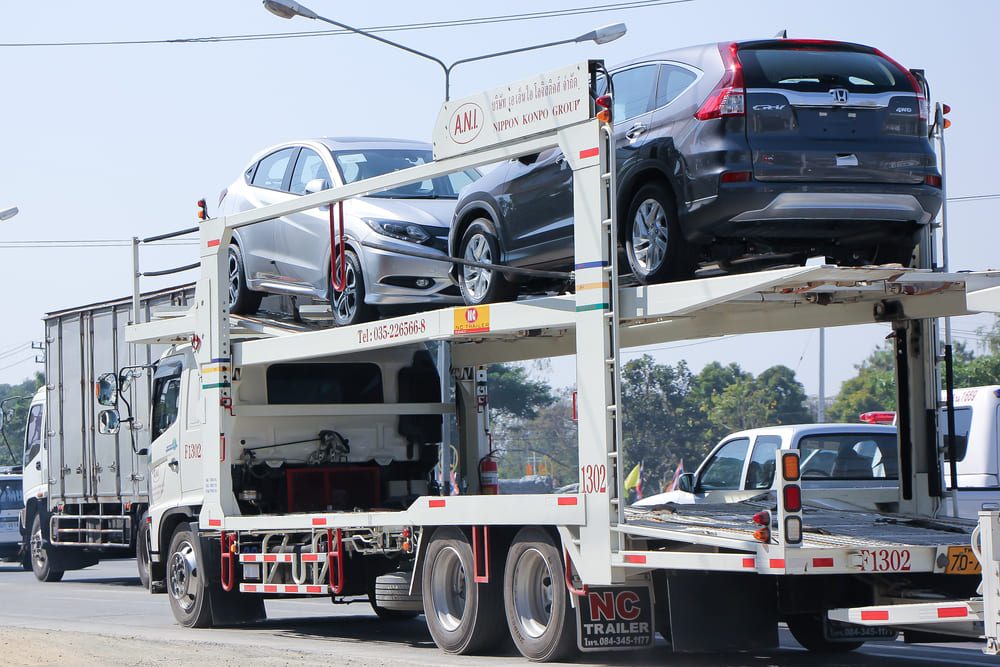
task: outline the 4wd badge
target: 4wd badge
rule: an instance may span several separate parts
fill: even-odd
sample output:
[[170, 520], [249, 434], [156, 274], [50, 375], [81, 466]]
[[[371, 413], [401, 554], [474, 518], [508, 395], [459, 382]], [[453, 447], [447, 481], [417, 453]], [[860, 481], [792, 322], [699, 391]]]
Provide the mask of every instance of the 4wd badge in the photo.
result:
[[460, 334], [482, 333], [490, 331], [490, 312], [489, 305], [459, 308], [454, 308], [454, 334]]

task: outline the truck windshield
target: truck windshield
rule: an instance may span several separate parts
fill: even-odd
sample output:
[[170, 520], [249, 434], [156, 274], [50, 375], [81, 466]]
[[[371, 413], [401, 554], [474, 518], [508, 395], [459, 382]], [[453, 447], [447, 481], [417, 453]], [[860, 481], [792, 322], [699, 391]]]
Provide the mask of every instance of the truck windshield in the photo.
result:
[[[425, 164], [433, 160], [430, 149], [372, 149], [334, 152], [333, 155], [344, 184], [366, 179]], [[368, 196], [383, 198], [443, 198], [456, 199], [461, 189], [479, 178], [479, 173], [473, 170], [465, 170], [379, 192]]]
[[801, 438], [799, 444], [802, 477], [809, 479], [854, 480], [873, 479], [898, 479], [897, 448], [897, 438], [895, 433], [846, 433], [808, 435]]
[[21, 480], [4, 480], [0, 482], [0, 511], [5, 510], [21, 510], [23, 505], [22, 497]]

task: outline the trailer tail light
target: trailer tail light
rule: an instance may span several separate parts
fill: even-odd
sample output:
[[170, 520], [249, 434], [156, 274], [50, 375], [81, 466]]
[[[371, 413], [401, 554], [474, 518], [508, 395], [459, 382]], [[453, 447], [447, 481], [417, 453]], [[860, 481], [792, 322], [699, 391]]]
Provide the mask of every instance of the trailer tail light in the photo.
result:
[[763, 510], [754, 514], [752, 518], [753, 523], [763, 526], [769, 526], [771, 522], [770, 512]]
[[769, 527], [765, 526], [761, 526], [754, 531], [753, 536], [756, 541], [766, 544], [770, 543], [771, 535]]
[[784, 538], [786, 543], [791, 544], [800, 544], [802, 540], [802, 521], [800, 516], [789, 516], [785, 518], [784, 527]]
[[594, 115], [598, 120], [605, 123], [612, 123], [612, 99], [610, 95], [603, 95], [595, 98], [595, 105], [601, 109]]
[[781, 456], [781, 467], [784, 480], [789, 481], [798, 481], [800, 477], [799, 462], [799, 455], [795, 452], [784, 452]]
[[784, 486], [783, 493], [783, 499], [785, 506], [786, 512], [798, 512], [802, 509], [801, 498], [801, 489], [798, 485], [792, 484]]
[[730, 44], [720, 44], [719, 48], [725, 69], [723, 76], [695, 115], [697, 120], [707, 120], [730, 116], [745, 116], [745, 91], [742, 67], [737, 56], [738, 44]]
[[207, 203], [205, 199], [203, 198], [197, 201], [198, 210], [197, 215], [198, 219], [203, 221], [208, 219]]

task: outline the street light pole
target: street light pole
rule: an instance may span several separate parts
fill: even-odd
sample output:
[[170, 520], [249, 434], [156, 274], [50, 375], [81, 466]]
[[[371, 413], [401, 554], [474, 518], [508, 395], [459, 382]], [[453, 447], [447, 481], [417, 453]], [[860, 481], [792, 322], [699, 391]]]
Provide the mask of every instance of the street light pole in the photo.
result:
[[598, 44], [605, 44], [623, 36], [628, 29], [621, 23], [604, 26], [573, 38], [524, 47], [457, 60], [450, 65], [434, 56], [355, 27], [322, 16], [293, 0], [263, 0], [264, 7], [273, 14], [282, 18], [290, 19], [296, 16], [321, 21], [399, 49], [439, 64], [445, 76], [445, 101], [450, 100], [450, 76], [452, 70], [456, 65], [569, 43], [578, 43], [592, 41]]

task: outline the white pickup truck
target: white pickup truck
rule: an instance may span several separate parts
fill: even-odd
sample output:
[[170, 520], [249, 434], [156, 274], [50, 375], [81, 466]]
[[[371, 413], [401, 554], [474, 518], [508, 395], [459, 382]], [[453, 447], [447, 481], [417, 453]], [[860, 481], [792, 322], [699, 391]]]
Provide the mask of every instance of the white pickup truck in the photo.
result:
[[[992, 385], [958, 389], [954, 389], [955, 449], [955, 461], [957, 485], [958, 513], [961, 517], [974, 518], [984, 503], [1000, 503], [1000, 425], [1000, 385]], [[949, 457], [946, 451], [943, 469], [946, 487], [951, 488], [951, 474]], [[948, 424], [946, 413], [943, 409], [938, 421], [942, 433], [948, 434]]]
[[775, 426], [741, 431], [725, 436], [694, 472], [681, 475], [674, 490], [646, 497], [634, 503], [638, 507], [648, 507], [667, 503], [684, 504], [713, 504], [743, 501], [775, 488], [775, 452], [779, 449], [796, 449], [800, 450], [803, 487], [810, 502], [843, 509], [855, 507], [893, 511], [898, 500], [897, 439], [895, 426], [871, 424], [824, 423]]

